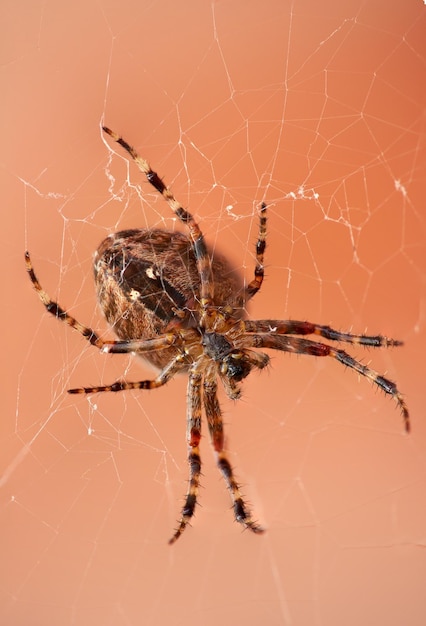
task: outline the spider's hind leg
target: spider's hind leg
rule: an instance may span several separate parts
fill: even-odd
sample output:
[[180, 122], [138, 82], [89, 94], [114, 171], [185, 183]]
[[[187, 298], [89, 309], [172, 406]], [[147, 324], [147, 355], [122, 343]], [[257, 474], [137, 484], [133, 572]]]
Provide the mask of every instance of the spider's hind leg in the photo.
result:
[[[160, 372], [155, 379], [144, 380], [135, 382], [123, 381], [117, 381], [109, 385], [89, 387], [83, 387], [68, 389], [68, 393], [73, 394], [90, 394], [106, 392], [116, 392], [132, 390], [151, 390], [165, 385], [174, 375], [185, 367], [182, 357], [178, 354], [175, 358], [170, 361]], [[109, 344], [110, 346], [114, 346], [114, 344]]]
[[90, 328], [80, 323], [56, 302], [52, 300], [42, 287], [35, 273], [31, 259], [30, 254], [27, 250], [25, 253], [25, 262], [28, 275], [42, 303], [45, 307], [47, 311], [61, 321], [65, 322], [67, 325], [76, 330], [92, 344], [101, 350], [104, 348], [105, 342]]
[[264, 255], [266, 247], [267, 217], [267, 205], [263, 202], [261, 203], [259, 215], [259, 224], [258, 237], [256, 243], [256, 263], [254, 271], [254, 277], [250, 283], [245, 287], [245, 293], [244, 302], [246, 302], [252, 298], [261, 288], [264, 277]]

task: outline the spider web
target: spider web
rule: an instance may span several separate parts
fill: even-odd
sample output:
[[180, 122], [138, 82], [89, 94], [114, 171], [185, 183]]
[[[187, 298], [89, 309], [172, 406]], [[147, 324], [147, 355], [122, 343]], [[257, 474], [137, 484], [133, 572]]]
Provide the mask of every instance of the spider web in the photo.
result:
[[[3, 86], [3, 177], [6, 266], [2, 313], [4, 336], [1, 488], [2, 560], [0, 615], [4, 624], [101, 624], [105, 625], [222, 623], [288, 625], [423, 624], [425, 619], [425, 425], [421, 391], [424, 384], [426, 240], [425, 223], [425, 6], [420, 0], [407, 0], [396, 8], [381, 0], [315, 3], [311, 1], [144, 3], [87, 2], [4, 5]], [[272, 354], [272, 368], [245, 380], [243, 400], [235, 404], [222, 397], [229, 453], [255, 514], [268, 530], [262, 538], [239, 531], [205, 436], [202, 443], [203, 485], [195, 521], [173, 548], [167, 545], [186, 488], [185, 377], [175, 379], [161, 390], [79, 398], [66, 395], [67, 387], [147, 378], [154, 375], [144, 364], [126, 356], [104, 356], [44, 312], [25, 275], [22, 252], [28, 247], [42, 286], [80, 321], [111, 335], [96, 306], [92, 275], [92, 254], [103, 237], [117, 229], [150, 226], [178, 228], [168, 208], [118, 147], [101, 135], [104, 122], [131, 142], [173, 189], [177, 198], [197, 217], [211, 246], [224, 252], [249, 281], [253, 274], [258, 204], [265, 200], [269, 211], [265, 283], [250, 308], [251, 318], [305, 319], [356, 332], [380, 333], [405, 341], [405, 347], [382, 351], [351, 349], [352, 354], [396, 382], [405, 395], [412, 419], [412, 432], [408, 437], [393, 402], [332, 360]]]

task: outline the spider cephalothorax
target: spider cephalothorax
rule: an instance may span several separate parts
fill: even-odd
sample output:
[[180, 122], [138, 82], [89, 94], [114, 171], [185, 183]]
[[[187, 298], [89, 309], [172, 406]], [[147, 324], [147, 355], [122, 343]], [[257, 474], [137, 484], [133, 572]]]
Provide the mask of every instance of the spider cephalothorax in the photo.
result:
[[199, 447], [201, 435], [201, 412], [203, 407], [218, 465], [230, 490], [236, 520], [257, 534], [263, 531], [251, 515], [244, 501], [224, 449], [223, 421], [217, 395], [217, 379], [221, 381], [228, 396], [236, 400], [240, 394], [240, 383], [254, 369], [263, 369], [270, 361], [263, 348], [316, 356], [329, 356], [364, 376], [394, 398], [401, 409], [407, 432], [409, 428], [408, 410], [401, 394], [394, 383], [356, 360], [343, 350], [328, 343], [307, 339], [304, 335], [316, 335], [328, 340], [377, 347], [399, 346], [402, 342], [380, 336], [354, 335], [337, 331], [327, 326], [296, 320], [249, 320], [245, 318], [245, 305], [261, 288], [264, 275], [263, 257], [266, 245], [266, 203], [260, 205], [258, 238], [256, 244], [256, 261], [253, 279], [246, 286], [224, 257], [211, 252], [198, 225], [190, 213], [181, 207], [168, 187], [128, 143], [105, 126], [103, 130], [126, 150], [150, 182], [165, 199], [176, 216], [187, 227], [187, 234], [157, 229], [132, 229], [111, 234], [100, 245], [95, 255], [94, 270], [98, 299], [104, 314], [120, 341], [105, 341], [91, 329], [81, 324], [47, 295], [36, 278], [28, 251], [26, 255], [27, 272], [41, 300], [49, 312], [75, 329], [102, 351], [110, 353], [136, 353], [161, 370], [155, 379], [135, 382], [118, 381], [110, 385], [72, 389], [68, 392], [83, 394], [134, 389], [152, 389], [164, 385], [178, 372], [188, 372], [187, 441], [188, 445], [189, 485], [180, 520], [170, 543], [180, 536], [193, 516], [197, 500], [201, 470]]

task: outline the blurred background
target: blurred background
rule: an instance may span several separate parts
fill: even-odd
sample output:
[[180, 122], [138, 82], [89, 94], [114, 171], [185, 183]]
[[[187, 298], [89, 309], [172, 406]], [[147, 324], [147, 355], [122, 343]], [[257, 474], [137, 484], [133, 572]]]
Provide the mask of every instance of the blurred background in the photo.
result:
[[[3, 274], [2, 321], [1, 521], [0, 622], [10, 625], [52, 625], [216, 624], [330, 626], [364, 624], [425, 624], [426, 426], [423, 397], [426, 305], [425, 116], [426, 6], [419, 0], [390, 4], [381, 0], [312, 1], [302, 0], [152, 2], [3, 2], [4, 37], [1, 45], [3, 250], [7, 258]], [[173, 547], [167, 546], [186, 491], [186, 378], [180, 376], [158, 391], [69, 397], [67, 388], [149, 378], [155, 374], [139, 359], [101, 354], [75, 332], [46, 314], [25, 273], [23, 250], [29, 249], [42, 286], [80, 321], [112, 337], [97, 307], [92, 275], [92, 256], [101, 240], [116, 229], [153, 226], [178, 229], [168, 207], [117, 145], [101, 133], [103, 123], [124, 136], [171, 186], [177, 198], [197, 217], [212, 248], [225, 253], [248, 281], [252, 279], [259, 202], [266, 201], [269, 212], [265, 283], [249, 309], [251, 318], [306, 319], [347, 331], [379, 333], [405, 341], [404, 347], [385, 350], [350, 348], [350, 353], [399, 384], [411, 412], [412, 433], [407, 436], [396, 403], [335, 361], [273, 353], [270, 369], [245, 379], [243, 398], [236, 404], [221, 396], [230, 458], [255, 515], [268, 531], [261, 537], [243, 531], [233, 520], [228, 493], [214, 463], [207, 435], [202, 442], [203, 476], [199, 505], [193, 524]]]

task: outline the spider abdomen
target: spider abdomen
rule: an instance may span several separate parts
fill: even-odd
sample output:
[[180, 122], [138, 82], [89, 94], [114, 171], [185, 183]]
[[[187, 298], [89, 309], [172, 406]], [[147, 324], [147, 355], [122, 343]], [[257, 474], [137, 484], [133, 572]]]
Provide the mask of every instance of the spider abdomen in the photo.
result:
[[[114, 233], [102, 241], [95, 254], [94, 263], [95, 280], [99, 304], [105, 317], [119, 338], [123, 340], [146, 339], [163, 334], [172, 328], [197, 328], [199, 324], [199, 312], [198, 295], [200, 291], [200, 278], [190, 239], [185, 234], [157, 229], [134, 229]], [[214, 287], [214, 301], [221, 305], [235, 306], [243, 290], [242, 280], [224, 258], [217, 255], [211, 258]], [[178, 351], [172, 347], [158, 352], [146, 353], [143, 357], [161, 369]], [[241, 310], [237, 318], [243, 317]]]

